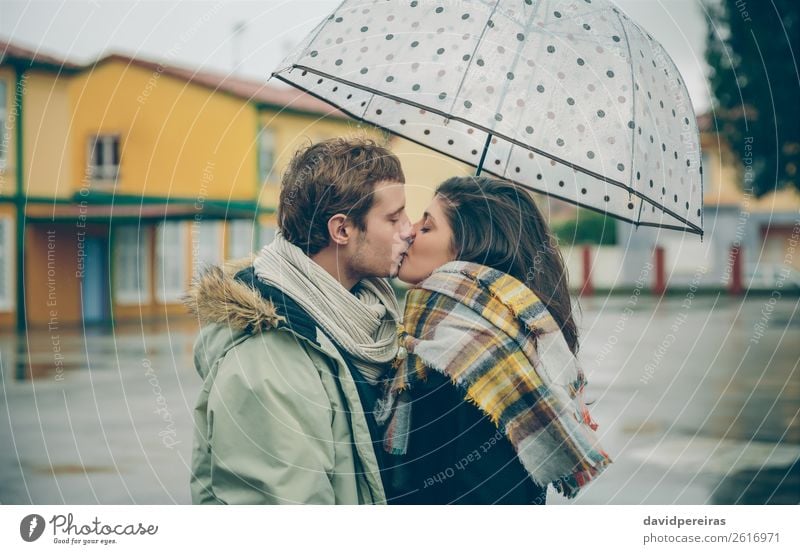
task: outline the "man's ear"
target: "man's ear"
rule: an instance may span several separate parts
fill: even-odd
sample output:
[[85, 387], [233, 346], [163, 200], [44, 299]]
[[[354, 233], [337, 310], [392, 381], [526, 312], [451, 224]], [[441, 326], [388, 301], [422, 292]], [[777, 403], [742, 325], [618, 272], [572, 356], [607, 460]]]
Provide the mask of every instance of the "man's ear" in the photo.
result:
[[339, 246], [346, 246], [350, 239], [352, 230], [350, 221], [345, 214], [336, 214], [328, 220], [328, 231], [333, 243]]

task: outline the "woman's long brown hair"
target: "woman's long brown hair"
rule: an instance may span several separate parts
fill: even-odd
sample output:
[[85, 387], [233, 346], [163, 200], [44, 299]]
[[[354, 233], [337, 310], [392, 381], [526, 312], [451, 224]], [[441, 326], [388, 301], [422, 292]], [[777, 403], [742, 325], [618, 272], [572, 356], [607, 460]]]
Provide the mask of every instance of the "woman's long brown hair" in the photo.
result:
[[505, 181], [483, 177], [454, 177], [443, 182], [436, 190], [437, 195], [444, 197], [443, 208], [453, 232], [453, 249], [458, 260], [481, 264], [511, 275], [527, 285], [543, 302], [559, 325], [571, 351], [576, 355], [579, 348], [577, 327], [572, 314], [572, 304], [568, 288], [568, 274], [556, 240], [530, 194], [525, 190]]

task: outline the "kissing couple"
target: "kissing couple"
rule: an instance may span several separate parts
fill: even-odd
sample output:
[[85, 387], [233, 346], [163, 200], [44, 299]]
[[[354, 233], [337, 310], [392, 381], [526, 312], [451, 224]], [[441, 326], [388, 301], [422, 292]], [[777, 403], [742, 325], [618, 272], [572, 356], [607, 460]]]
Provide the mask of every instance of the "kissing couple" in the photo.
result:
[[[193, 504], [545, 504], [549, 487], [571, 499], [612, 461], [597, 441], [596, 426], [584, 402], [585, 377], [577, 358], [579, 343], [563, 260], [548, 226], [530, 194], [510, 182], [482, 177], [453, 177], [440, 184], [422, 218], [413, 225], [406, 213], [405, 178], [399, 159], [389, 150], [368, 139], [335, 138], [303, 147], [295, 154], [282, 178], [276, 238], [250, 258], [207, 268], [184, 299], [201, 326], [194, 348], [194, 364], [204, 383], [195, 408], [191, 487]], [[389, 277], [409, 284], [402, 309]]]

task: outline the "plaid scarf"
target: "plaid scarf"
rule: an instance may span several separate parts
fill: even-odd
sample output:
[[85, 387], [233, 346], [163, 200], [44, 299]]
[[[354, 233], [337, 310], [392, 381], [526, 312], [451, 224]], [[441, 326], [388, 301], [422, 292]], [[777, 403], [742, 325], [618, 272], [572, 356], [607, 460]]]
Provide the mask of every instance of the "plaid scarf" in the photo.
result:
[[602, 471], [612, 461], [596, 440], [596, 427], [582, 398], [586, 380], [559, 327], [545, 306], [527, 286], [510, 275], [479, 264], [455, 261], [442, 266], [407, 295], [404, 322], [399, 328], [401, 347], [394, 378], [386, 382], [386, 395], [379, 404], [377, 415], [380, 421], [388, 423], [383, 447], [392, 454], [406, 453], [412, 406], [408, 392], [419, 380], [425, 380], [429, 367], [441, 373], [465, 393], [465, 399], [479, 408], [502, 430], [515, 449], [519, 459], [536, 484], [543, 488], [549, 483], [566, 498], [573, 498], [583, 486]]

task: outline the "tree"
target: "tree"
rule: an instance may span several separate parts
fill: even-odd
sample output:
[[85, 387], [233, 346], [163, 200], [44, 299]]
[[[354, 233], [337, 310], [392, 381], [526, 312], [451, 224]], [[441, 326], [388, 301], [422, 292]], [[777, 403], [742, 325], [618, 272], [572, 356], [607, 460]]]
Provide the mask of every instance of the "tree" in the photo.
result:
[[609, 216], [585, 209], [579, 208], [575, 217], [552, 225], [552, 230], [561, 245], [586, 244], [612, 245], [617, 243], [616, 228], [616, 220]]
[[745, 183], [756, 197], [786, 186], [800, 187], [797, 174], [800, 154], [800, 77], [798, 73], [800, 26], [800, 3], [796, 0], [769, 0], [758, 2], [739, 0], [705, 0], [708, 12], [706, 60], [710, 67], [710, 79], [716, 128], [746, 167]]

